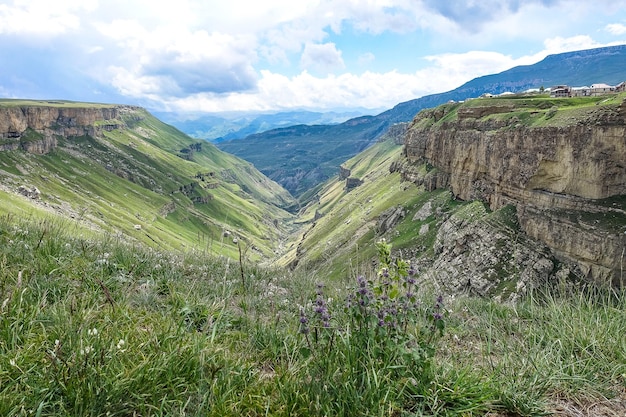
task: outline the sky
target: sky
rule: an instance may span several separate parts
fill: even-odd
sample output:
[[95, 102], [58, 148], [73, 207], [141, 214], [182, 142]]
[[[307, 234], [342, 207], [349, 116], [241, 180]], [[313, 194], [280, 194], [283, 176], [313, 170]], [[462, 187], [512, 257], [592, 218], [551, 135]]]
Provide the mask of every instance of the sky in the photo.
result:
[[209, 0], [0, 0], [0, 98], [60, 99], [140, 105], [154, 111], [197, 112], [315, 110], [325, 111], [357, 108], [385, 110], [401, 102], [453, 89], [478, 76], [500, 72], [518, 65], [534, 64], [550, 54], [626, 43], [626, 2], [609, 0]]

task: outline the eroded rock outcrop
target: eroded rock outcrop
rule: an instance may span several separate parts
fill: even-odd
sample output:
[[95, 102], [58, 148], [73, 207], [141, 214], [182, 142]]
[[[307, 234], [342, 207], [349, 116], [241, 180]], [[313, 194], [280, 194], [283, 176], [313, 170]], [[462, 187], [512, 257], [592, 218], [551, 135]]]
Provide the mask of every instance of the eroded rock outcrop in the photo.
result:
[[353, 177], [350, 177], [346, 178], [345, 190], [348, 192], [362, 185], [363, 184], [363, 180]]
[[478, 296], [495, 297], [503, 301], [513, 301], [527, 290], [549, 280], [552, 275], [564, 271], [558, 268], [546, 246], [520, 235], [513, 226], [502, 222], [506, 217], [503, 212], [488, 213], [482, 203], [477, 201], [465, 207], [453, 215], [443, 220], [437, 232], [433, 249], [434, 254], [432, 261], [420, 268], [420, 279], [425, 286], [434, 284], [437, 291], [449, 294], [466, 294]]
[[[509, 204], [516, 206], [519, 223], [528, 235], [548, 245], [559, 259], [575, 263], [586, 277], [597, 281], [618, 283], [623, 279], [624, 251], [626, 244], [626, 213], [623, 205], [626, 194], [626, 105], [595, 106], [584, 112], [579, 111], [568, 118], [561, 118], [558, 123], [523, 124], [518, 117], [505, 115], [517, 109], [509, 105], [500, 107], [494, 106], [459, 108], [457, 117], [445, 117], [456, 108], [449, 106], [421, 112], [415, 119], [405, 138], [405, 160], [396, 162], [391, 169], [402, 173], [403, 178], [430, 189], [449, 187], [458, 199], [484, 201], [494, 210]], [[545, 117], [541, 112], [529, 113], [526, 117]]]
[[68, 104], [67, 107], [57, 103], [46, 104], [42, 101], [41, 105], [20, 105], [0, 107], [0, 150], [14, 150], [20, 148], [30, 153], [45, 154], [57, 146], [57, 137], [67, 137], [88, 135], [95, 136], [101, 131], [108, 131], [125, 128], [125, 124], [121, 119], [122, 115], [136, 108], [129, 106], [103, 106], [92, 107], [88, 106], [74, 107]]
[[351, 170], [347, 168], [342, 165], [340, 165], [339, 170], [339, 180], [344, 180], [351, 176]]

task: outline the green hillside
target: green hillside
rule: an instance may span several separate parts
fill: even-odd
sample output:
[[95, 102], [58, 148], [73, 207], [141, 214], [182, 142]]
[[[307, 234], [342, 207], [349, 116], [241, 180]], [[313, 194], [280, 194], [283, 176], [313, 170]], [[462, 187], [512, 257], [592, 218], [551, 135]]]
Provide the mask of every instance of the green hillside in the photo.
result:
[[279, 183], [297, 197], [303, 196], [307, 190], [320, 184], [333, 176], [342, 163], [374, 143], [392, 124], [411, 121], [420, 110], [435, 107], [450, 101], [460, 101], [481, 96], [485, 93], [498, 94], [505, 92], [521, 92], [531, 88], [550, 87], [561, 84], [576, 86], [590, 85], [594, 83], [606, 83], [614, 85], [626, 80], [623, 69], [626, 64], [626, 45], [615, 46], [551, 55], [536, 64], [515, 67], [500, 73], [476, 78], [450, 91], [426, 96], [398, 104], [391, 109], [374, 116], [366, 116], [352, 119], [337, 125], [294, 126], [251, 135], [243, 139], [221, 142], [218, 146], [222, 149], [250, 161], [262, 172]]
[[[561, 264], [541, 242], [530, 239], [520, 228], [515, 206], [509, 204], [492, 212], [484, 201], [465, 201], [456, 199], [448, 189], [427, 190], [423, 184], [429, 184], [439, 173], [438, 168], [427, 163], [418, 163], [405, 170], [414, 178], [404, 182], [399, 166], [410, 164], [402, 153], [403, 147], [393, 140], [382, 140], [341, 165], [349, 178], [334, 177], [306, 196], [308, 203], [300, 212], [297, 221], [302, 227], [281, 258], [282, 264], [341, 280], [369, 271], [376, 256], [375, 242], [383, 239], [392, 244], [395, 251], [420, 266], [425, 282], [437, 281], [434, 276], [462, 275], [457, 268], [473, 268], [474, 275], [485, 279], [480, 288], [491, 288], [485, 295], [514, 298], [519, 276], [532, 276], [532, 263], [550, 265], [557, 271]], [[594, 125], [608, 117], [618, 118], [624, 99], [624, 93], [595, 97], [555, 99], [545, 95], [519, 95], [469, 100], [463, 103], [450, 103], [431, 109], [423, 110], [410, 126], [414, 129], [432, 128], [453, 129], [467, 120], [502, 125], [503, 129], [557, 127], [588, 123]], [[588, 220], [595, 229], [606, 229], [608, 233], [623, 227], [622, 196], [592, 203], [617, 207], [614, 211], [582, 214], [586, 220], [577, 218], [578, 214], [564, 211], [563, 215], [573, 217], [576, 223]], [[361, 185], [349, 189], [346, 182], [351, 181]], [[472, 240], [471, 247], [463, 244]], [[454, 244], [463, 246], [455, 250]]]
[[250, 161], [262, 172], [283, 186], [295, 196], [299, 196], [334, 175], [339, 165], [347, 159], [365, 149], [372, 143], [372, 139], [384, 133], [388, 125], [372, 124], [370, 116], [365, 116], [337, 125], [299, 125], [252, 135], [240, 140], [225, 141], [218, 144], [221, 149]]
[[[384, 235], [377, 232], [377, 220], [384, 212], [397, 206], [402, 206], [413, 211], [435, 194], [441, 194], [440, 198], [447, 204], [453, 204], [448, 193], [424, 193], [412, 184], [402, 182], [399, 174], [389, 172], [390, 164], [401, 157], [402, 147], [390, 139], [378, 143], [346, 162], [343, 166], [351, 170], [351, 175], [362, 180], [362, 185], [349, 191], [345, 187], [346, 181], [335, 177], [324, 185], [312, 202], [301, 211], [298, 221], [303, 225], [302, 231], [282, 259], [283, 264], [319, 271], [323, 275], [328, 275], [337, 279], [355, 275], [377, 255], [374, 243]], [[391, 236], [390, 241], [397, 250], [421, 240], [414, 231], [407, 230], [405, 235]]]
[[[169, 249], [193, 248], [235, 257], [239, 256], [239, 244], [253, 260], [272, 257], [282, 235], [287, 230], [291, 215], [283, 209], [293, 204], [291, 196], [277, 184], [265, 177], [249, 163], [221, 151], [207, 142], [194, 140], [176, 129], [159, 121], [142, 108], [121, 113], [115, 129], [101, 129], [100, 134], [65, 137], [56, 135], [57, 145], [51, 152], [41, 155], [26, 152], [20, 149], [0, 151], [1, 211], [25, 217], [69, 217], [81, 231], [102, 231], [121, 238]], [[2, 101], [0, 108], [14, 106], [33, 106], [84, 107], [84, 103], [11, 101]], [[40, 195], [37, 199], [25, 197], [17, 191], [21, 185], [28, 189], [38, 188]], [[38, 141], [41, 135], [31, 130], [30, 137]], [[116, 125], [110, 121], [95, 122], [96, 128], [99, 124]], [[103, 106], [89, 103], [89, 107]], [[19, 140], [27, 140], [27, 134]]]

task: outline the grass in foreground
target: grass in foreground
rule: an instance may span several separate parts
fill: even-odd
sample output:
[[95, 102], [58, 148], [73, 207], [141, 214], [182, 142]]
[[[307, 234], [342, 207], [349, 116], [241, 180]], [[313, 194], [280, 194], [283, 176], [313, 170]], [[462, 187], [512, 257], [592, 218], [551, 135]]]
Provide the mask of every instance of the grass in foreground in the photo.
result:
[[[284, 271], [268, 271], [243, 263], [243, 275], [239, 265], [201, 253], [162, 253], [109, 238], [81, 239], [68, 235], [64, 224], [51, 222], [23, 223], [8, 215], [0, 218], [0, 415], [169, 415], [173, 416], [308, 415], [538, 415], [557, 410], [571, 410], [570, 415], [599, 403], [618, 416], [626, 410], [626, 296], [623, 292], [558, 290], [530, 296], [517, 305], [504, 305], [483, 299], [446, 299], [446, 311], [436, 318], [428, 297], [414, 310], [419, 313], [399, 326], [400, 332], [376, 325], [374, 318], [390, 324], [389, 315], [355, 315], [361, 310], [344, 308], [346, 293], [359, 294], [361, 280], [350, 291], [327, 284], [323, 294], [316, 295], [315, 282], [325, 277], [291, 276]], [[396, 283], [390, 287], [370, 276], [368, 289], [381, 304], [383, 295], [408, 288], [397, 283], [408, 278], [407, 266], [389, 266]], [[307, 338], [301, 330], [301, 308], [309, 326]], [[430, 325], [437, 331], [445, 321], [445, 331], [430, 339]], [[331, 312], [327, 321], [322, 310]]]

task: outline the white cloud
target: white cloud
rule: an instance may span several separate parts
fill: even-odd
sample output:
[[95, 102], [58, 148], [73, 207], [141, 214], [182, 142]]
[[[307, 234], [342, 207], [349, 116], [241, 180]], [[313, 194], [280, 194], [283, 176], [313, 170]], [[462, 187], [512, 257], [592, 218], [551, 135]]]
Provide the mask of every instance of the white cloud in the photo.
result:
[[26, 1], [15, 0], [6, 4], [0, 4], [0, 34], [16, 34], [53, 36], [78, 29], [80, 25], [80, 14], [94, 10], [97, 4], [96, 0], [68, 0], [60, 2], [44, 0], [38, 0]]
[[606, 31], [614, 35], [621, 35], [626, 34], [626, 25], [620, 24], [621, 23], [617, 23], [613, 24], [608, 24], [605, 28]]
[[[113, 83], [119, 91], [137, 97], [154, 94], [160, 94], [164, 96], [176, 96], [206, 92], [220, 93], [251, 89], [255, 86], [257, 75], [252, 65], [256, 61], [255, 39], [244, 35], [237, 36], [223, 33], [209, 33], [204, 30], [191, 31], [172, 27], [160, 26], [152, 30], [146, 30], [138, 22], [124, 20], [105, 25], [99, 25], [100, 32], [113, 40], [124, 53], [116, 58], [118, 62], [110, 66], [109, 70], [113, 75]], [[132, 86], [124, 86], [121, 81], [128, 82]]]
[[316, 70], [322, 72], [331, 72], [337, 69], [345, 68], [341, 51], [337, 50], [335, 43], [327, 43], [325, 44], [306, 44], [300, 60], [300, 64], [303, 69]]
[[[549, 54], [605, 46], [587, 34], [599, 37], [626, 34], [626, 26], [619, 23], [589, 27], [591, 13], [619, 22], [626, 7], [610, 0], [570, 1], [571, 7], [563, 7], [564, 0], [496, 1], [460, 0], [448, 3], [436, 0], [266, 0], [257, 3], [246, 0], [178, 0], [170, 2], [147, 0], [54, 0], [0, 0], [0, 54], [31, 53], [23, 68], [46, 68], [46, 72], [33, 76], [4, 67], [2, 95], [13, 95], [20, 87], [12, 88], [6, 80], [19, 79], [32, 84], [31, 91], [56, 82], [58, 91], [64, 91], [62, 83], [73, 83], [72, 74], [84, 74], [91, 78], [81, 81], [103, 91], [115, 90], [131, 99], [179, 109], [215, 111], [234, 110], [266, 110], [302, 107], [329, 109], [336, 107], [390, 107], [400, 102], [428, 94], [450, 90], [475, 77], [538, 61]], [[398, 33], [415, 42], [406, 50], [398, 49], [397, 59], [383, 59], [386, 51], [362, 44], [350, 51], [350, 45], [363, 39], [381, 44], [390, 38], [399, 39]], [[50, 44], [46, 55], [24, 48], [32, 39]], [[373, 61], [381, 70], [377, 72], [359, 72]]]
[[402, 73], [395, 71], [382, 73], [366, 72], [362, 74], [345, 73], [338, 75], [316, 76], [305, 70], [297, 75], [289, 77], [266, 70], [262, 71], [256, 89], [252, 92], [235, 92], [227, 94], [197, 94], [165, 101], [168, 110], [189, 111], [194, 110], [212, 112], [244, 110], [262, 111], [292, 108], [329, 109], [344, 107], [390, 108], [399, 103], [427, 95], [451, 90], [474, 78], [503, 71], [516, 66], [536, 63], [550, 54], [601, 46], [609, 46], [600, 44], [585, 36], [577, 36], [569, 38], [554, 37], [545, 41], [545, 49], [535, 54], [514, 58], [510, 55], [487, 51], [473, 51], [457, 54], [447, 53], [425, 57], [431, 65], [413, 73]]
[[442, 81], [446, 80], [445, 85], [455, 85], [451, 88], [458, 86], [472, 78], [488, 74], [500, 72], [514, 66], [515, 60], [511, 57], [498, 52], [480, 51], [470, 51], [465, 53], [455, 54], [450, 54], [452, 53], [429, 56], [425, 58], [434, 65], [420, 72], [425, 74], [438, 80], [441, 78], [438, 74], [445, 74]]
[[545, 51], [549, 54], [559, 53], [587, 49], [596, 48], [604, 45], [595, 41], [589, 35], [579, 35], [571, 37], [565, 38], [559, 36], [544, 40]]

